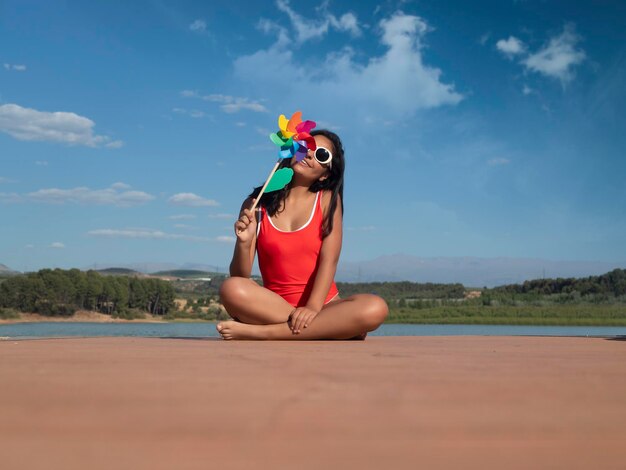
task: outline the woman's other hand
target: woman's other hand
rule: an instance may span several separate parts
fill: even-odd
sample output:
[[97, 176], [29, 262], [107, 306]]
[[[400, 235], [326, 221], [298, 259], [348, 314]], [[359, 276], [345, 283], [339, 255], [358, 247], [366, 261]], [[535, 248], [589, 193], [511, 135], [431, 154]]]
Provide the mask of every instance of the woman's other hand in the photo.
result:
[[[234, 224], [235, 233], [239, 242], [248, 243], [252, 241], [256, 233], [257, 223], [256, 217], [253, 211], [249, 209], [243, 209], [238, 220]], [[252, 204], [254, 204], [254, 200], [252, 200]]]
[[290, 314], [288, 322], [293, 334], [299, 334], [303, 328], [307, 328], [313, 321], [319, 312], [308, 307], [298, 307]]

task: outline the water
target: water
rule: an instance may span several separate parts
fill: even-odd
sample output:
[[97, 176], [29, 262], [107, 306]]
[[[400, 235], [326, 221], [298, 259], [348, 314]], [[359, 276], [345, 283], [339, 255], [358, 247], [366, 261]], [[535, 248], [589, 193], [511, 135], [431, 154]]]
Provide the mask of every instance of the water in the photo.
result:
[[[0, 325], [0, 339], [24, 339], [37, 338], [122, 336], [131, 337], [218, 337], [214, 323], [201, 322], [193, 323], [104, 323], [56, 322], [37, 322]], [[376, 336], [445, 336], [466, 335], [489, 336], [557, 336], [598, 337], [626, 337], [626, 327], [568, 326], [519, 326], [497, 325], [424, 325], [402, 324], [385, 324], [369, 335]]]

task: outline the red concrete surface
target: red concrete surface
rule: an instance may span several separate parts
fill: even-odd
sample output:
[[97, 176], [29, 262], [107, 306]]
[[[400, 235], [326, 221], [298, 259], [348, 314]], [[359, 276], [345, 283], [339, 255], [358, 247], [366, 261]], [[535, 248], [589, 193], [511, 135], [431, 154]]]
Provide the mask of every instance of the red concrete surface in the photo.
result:
[[589, 338], [479, 337], [371, 337], [364, 341], [266, 342], [228, 342], [210, 339], [100, 338], [0, 341], [0, 469], [25, 469], [311, 469], [334, 468], [394, 469], [398, 468], [529, 469], [623, 469], [626, 463], [626, 341]]

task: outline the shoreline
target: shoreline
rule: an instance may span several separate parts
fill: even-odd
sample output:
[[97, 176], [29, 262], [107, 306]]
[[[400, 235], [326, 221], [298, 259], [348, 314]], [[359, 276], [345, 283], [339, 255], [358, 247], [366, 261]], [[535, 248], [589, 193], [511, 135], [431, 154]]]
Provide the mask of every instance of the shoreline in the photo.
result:
[[113, 323], [167, 323], [171, 321], [163, 320], [147, 313], [143, 319], [136, 319], [130, 320], [126, 319], [114, 318], [108, 315], [97, 312], [79, 310], [73, 315], [68, 317], [52, 316], [46, 316], [35, 313], [28, 313], [18, 312], [19, 318], [0, 319], [0, 324], [24, 323], [51, 322], [69, 323], [74, 322]]
[[[207, 320], [199, 318], [183, 318], [163, 319], [162, 317], [145, 314], [145, 318], [131, 319], [114, 318], [109, 315], [91, 311], [77, 311], [73, 316], [67, 317], [44, 316], [39, 314], [18, 312], [19, 318], [0, 319], [0, 326], [5, 325], [25, 323], [121, 323], [159, 323], [163, 324], [174, 323], [215, 323], [223, 320]], [[394, 319], [384, 322], [385, 325], [412, 325], [485, 326], [556, 327], [600, 327], [615, 328], [626, 327], [626, 323], [622, 320], [611, 322], [599, 322], [591, 320], [581, 320], [557, 322], [553, 321], [538, 321], [537, 319], [520, 321], [504, 321], [500, 318], [487, 318], [483, 321], [473, 317], [467, 317], [459, 321], [443, 320], [439, 318], [434, 318], [429, 321], [417, 321], [409, 319]]]

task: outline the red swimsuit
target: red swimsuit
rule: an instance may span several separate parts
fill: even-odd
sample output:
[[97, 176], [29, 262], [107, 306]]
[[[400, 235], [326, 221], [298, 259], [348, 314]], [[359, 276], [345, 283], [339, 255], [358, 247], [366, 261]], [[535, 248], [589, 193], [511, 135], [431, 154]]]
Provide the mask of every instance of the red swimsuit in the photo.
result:
[[[295, 307], [305, 306], [311, 293], [317, 272], [320, 252], [322, 244], [322, 232], [323, 214], [321, 204], [320, 192], [317, 192], [313, 210], [307, 224], [294, 231], [283, 231], [276, 228], [267, 214], [265, 208], [261, 208], [261, 220], [257, 237], [257, 249], [259, 266], [265, 287], [281, 296], [289, 303]], [[333, 280], [324, 303], [330, 302], [339, 292]]]

